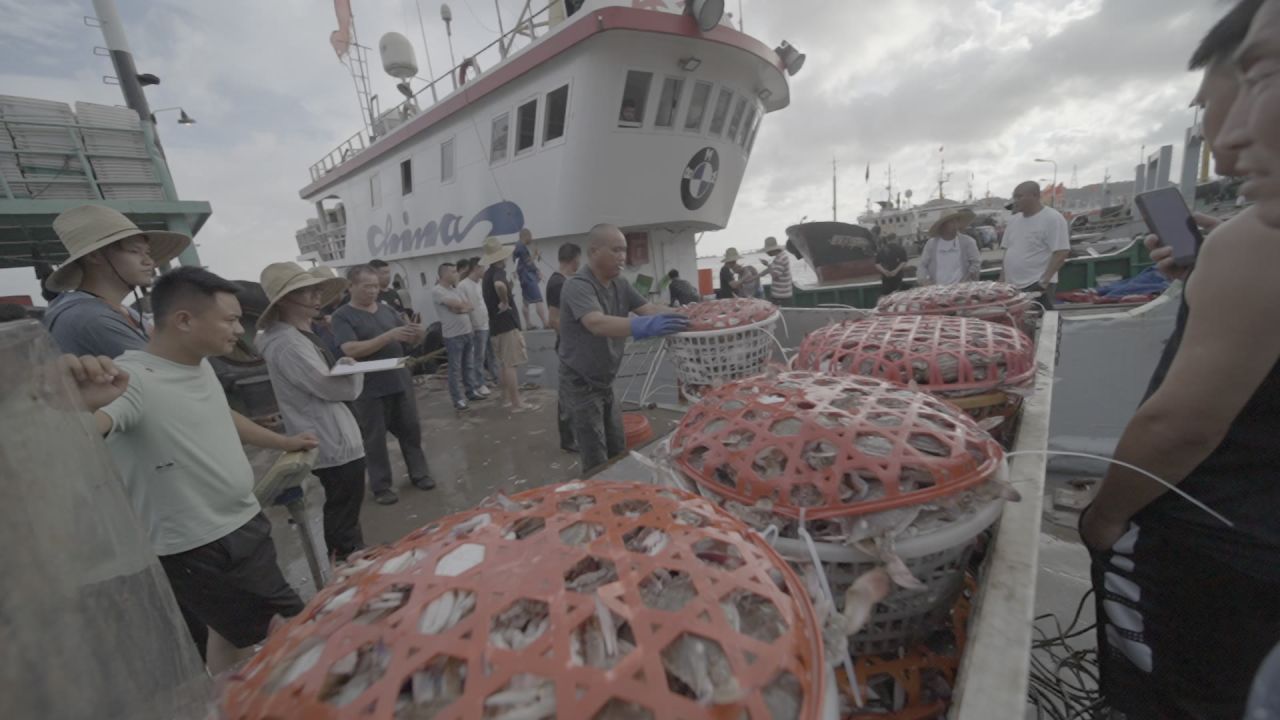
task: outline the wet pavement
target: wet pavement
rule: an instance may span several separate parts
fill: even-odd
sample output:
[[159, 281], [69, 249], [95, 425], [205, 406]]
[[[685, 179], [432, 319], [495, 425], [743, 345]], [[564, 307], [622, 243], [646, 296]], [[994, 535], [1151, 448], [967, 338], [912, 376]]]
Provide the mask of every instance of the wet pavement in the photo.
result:
[[[557, 426], [555, 391], [537, 386], [521, 390], [523, 400], [536, 406], [535, 410], [513, 413], [502, 407], [496, 387], [490, 399], [474, 403], [466, 412], [454, 411], [442, 376], [431, 376], [415, 388], [422, 426], [423, 447], [437, 488], [422, 492], [409, 483], [404, 461], [394, 437], [388, 440], [394, 475], [394, 488], [401, 500], [395, 505], [377, 505], [367, 493], [360, 516], [366, 544], [390, 543], [440, 517], [476, 506], [481, 500], [497, 492], [512, 494], [538, 486], [581, 477], [578, 456], [560, 450]], [[287, 578], [306, 600], [316, 593], [297, 530], [283, 507], [267, 508], [281, 565]], [[305, 484], [308, 513], [317, 547], [323, 547], [320, 510], [323, 503], [323, 490], [313, 477]], [[666, 434], [677, 424], [680, 414], [667, 410], [645, 410], [656, 437]], [[276, 460], [277, 452], [246, 448], [259, 477]]]

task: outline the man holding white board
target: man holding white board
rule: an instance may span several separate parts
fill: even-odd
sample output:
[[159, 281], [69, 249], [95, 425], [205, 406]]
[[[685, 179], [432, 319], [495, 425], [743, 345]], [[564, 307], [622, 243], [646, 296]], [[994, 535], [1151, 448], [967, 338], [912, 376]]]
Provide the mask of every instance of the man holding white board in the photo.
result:
[[[422, 448], [420, 423], [409, 370], [403, 367], [395, 370], [366, 373], [363, 390], [352, 406], [363, 435], [369, 484], [376, 502], [385, 505], [395, 504], [399, 498], [392, 488], [391, 468], [386, 436], [388, 431], [398, 439], [413, 486], [423, 490], [435, 488]], [[350, 283], [351, 301], [335, 312], [331, 321], [335, 337], [344, 355], [359, 361], [397, 359], [406, 357], [406, 347], [420, 343], [425, 336], [425, 328], [417, 323], [404, 323], [398, 313], [377, 299], [380, 288], [376, 269], [362, 265], [351, 268], [346, 275]]]

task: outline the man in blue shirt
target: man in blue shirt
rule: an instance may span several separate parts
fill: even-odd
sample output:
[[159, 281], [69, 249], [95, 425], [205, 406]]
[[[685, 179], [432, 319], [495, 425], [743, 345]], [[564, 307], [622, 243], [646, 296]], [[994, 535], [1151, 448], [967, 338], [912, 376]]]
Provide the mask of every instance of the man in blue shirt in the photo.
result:
[[532, 329], [531, 307], [536, 309], [543, 328], [549, 327], [547, 309], [540, 289], [541, 273], [535, 262], [540, 259], [540, 254], [532, 247], [533, 235], [527, 227], [520, 231], [519, 240], [515, 246], [513, 256], [516, 262], [516, 275], [520, 286], [524, 308], [525, 327]]

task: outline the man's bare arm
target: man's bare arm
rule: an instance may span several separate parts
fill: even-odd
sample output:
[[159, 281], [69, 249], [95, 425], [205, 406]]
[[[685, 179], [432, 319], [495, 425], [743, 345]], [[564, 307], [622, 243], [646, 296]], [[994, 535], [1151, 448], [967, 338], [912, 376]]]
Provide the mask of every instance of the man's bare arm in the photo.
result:
[[548, 324], [550, 328], [558, 332], [560, 328], [560, 308], [551, 305], [548, 309]]
[[[1280, 234], [1266, 230], [1251, 218], [1241, 218], [1243, 224], [1222, 229], [1229, 234], [1206, 241], [1187, 291], [1195, 312], [1190, 315], [1179, 350], [1159, 390], [1140, 407], [1122, 436], [1114, 457], [1141, 467], [1168, 482], [1178, 484], [1220, 444], [1231, 424], [1280, 357], [1280, 333], [1261, 330], [1274, 325], [1274, 308], [1280, 307], [1280, 284], [1273, 282], [1272, 271], [1280, 261]], [[1168, 490], [1138, 473], [1114, 466], [1106, 476], [1091, 512], [1105, 523], [1120, 524]]]
[[1040, 285], [1047, 287], [1054, 276], [1066, 262], [1069, 256], [1070, 250], [1060, 250], [1053, 253], [1045, 273], [1041, 276]]

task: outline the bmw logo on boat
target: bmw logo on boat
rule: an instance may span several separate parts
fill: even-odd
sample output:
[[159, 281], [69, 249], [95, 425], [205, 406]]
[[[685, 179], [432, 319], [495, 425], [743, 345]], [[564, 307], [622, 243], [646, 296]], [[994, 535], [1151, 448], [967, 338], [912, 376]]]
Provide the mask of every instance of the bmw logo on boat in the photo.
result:
[[683, 171], [681, 185], [681, 196], [684, 206], [690, 210], [698, 210], [704, 205], [712, 193], [718, 176], [719, 160], [717, 151], [712, 147], [705, 147], [697, 152], [690, 160]]

